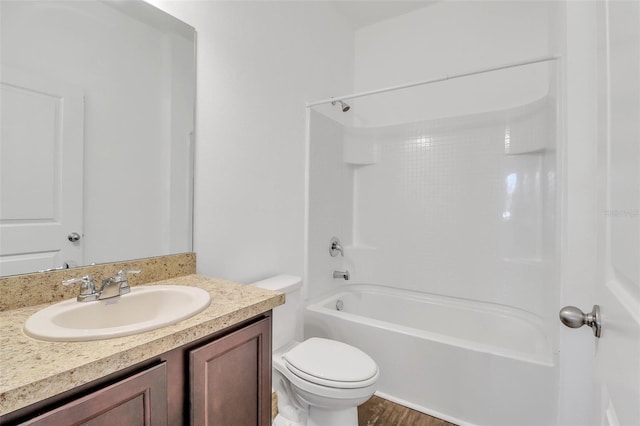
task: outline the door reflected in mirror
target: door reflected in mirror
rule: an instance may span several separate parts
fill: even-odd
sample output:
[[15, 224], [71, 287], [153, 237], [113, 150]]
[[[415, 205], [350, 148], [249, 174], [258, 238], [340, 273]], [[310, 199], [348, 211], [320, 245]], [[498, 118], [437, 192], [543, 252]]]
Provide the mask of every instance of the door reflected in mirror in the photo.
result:
[[195, 32], [193, 28], [140, 0], [120, 1], [25, 1], [3, 0], [1, 4], [1, 82], [0, 275], [5, 276], [56, 268], [172, 254], [192, 251], [193, 139], [195, 91]]

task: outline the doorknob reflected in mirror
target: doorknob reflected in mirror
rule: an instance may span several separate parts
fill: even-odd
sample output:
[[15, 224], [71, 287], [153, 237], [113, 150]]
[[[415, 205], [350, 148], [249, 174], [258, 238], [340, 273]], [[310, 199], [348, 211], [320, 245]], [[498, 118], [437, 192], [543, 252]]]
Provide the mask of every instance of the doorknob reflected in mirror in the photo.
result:
[[591, 327], [594, 333], [595, 337], [599, 338], [601, 335], [601, 318], [599, 305], [594, 305], [592, 312], [586, 314], [578, 308], [574, 306], [566, 306], [560, 310], [559, 315], [561, 322], [568, 327], [573, 328], [579, 328], [584, 325], [587, 325]]

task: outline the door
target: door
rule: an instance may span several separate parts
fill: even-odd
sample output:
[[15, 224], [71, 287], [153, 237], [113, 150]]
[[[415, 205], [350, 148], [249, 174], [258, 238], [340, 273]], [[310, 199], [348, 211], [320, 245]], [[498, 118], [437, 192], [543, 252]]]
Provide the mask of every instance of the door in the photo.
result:
[[271, 321], [269, 317], [196, 349], [192, 350], [189, 355], [191, 416], [191, 425], [253, 425], [267, 426], [271, 424]]
[[595, 296], [602, 310], [602, 335], [595, 350], [596, 366], [596, 382], [600, 387], [601, 425], [640, 425], [640, 1], [609, 1], [599, 3], [597, 15], [599, 21], [598, 40], [599, 86], [598, 125], [599, 141], [598, 164], [600, 181], [599, 202], [602, 212], [598, 233], [598, 273]]
[[168, 417], [167, 380], [167, 367], [166, 362], [149, 369], [71, 402], [23, 423], [25, 425], [49, 426], [68, 425], [99, 426], [125, 425], [130, 426], [167, 426]]
[[72, 266], [82, 264], [83, 178], [83, 137], [84, 105], [82, 93], [47, 76], [34, 75], [3, 66], [0, 87], [1, 91], [0, 188], [0, 275], [10, 275], [60, 267], [67, 264]]

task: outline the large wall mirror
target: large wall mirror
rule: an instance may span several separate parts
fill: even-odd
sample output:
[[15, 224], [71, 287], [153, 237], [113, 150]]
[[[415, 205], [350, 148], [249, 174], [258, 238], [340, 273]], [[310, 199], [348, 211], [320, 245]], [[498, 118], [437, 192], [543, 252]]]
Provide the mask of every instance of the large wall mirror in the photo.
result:
[[53, 269], [192, 251], [193, 141], [195, 94], [195, 32], [193, 28], [140, 0], [28, 1], [1, 0], [1, 26], [0, 275], [4, 276]]

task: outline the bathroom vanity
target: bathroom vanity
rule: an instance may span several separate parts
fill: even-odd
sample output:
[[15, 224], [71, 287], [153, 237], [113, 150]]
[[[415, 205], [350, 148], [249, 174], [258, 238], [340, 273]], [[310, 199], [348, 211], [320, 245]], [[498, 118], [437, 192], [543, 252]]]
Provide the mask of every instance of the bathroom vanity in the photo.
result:
[[20, 423], [44, 425], [77, 424], [104, 425], [121, 424], [133, 425], [230, 424], [246, 424], [267, 425], [271, 423], [271, 309], [284, 303], [284, 294], [195, 275], [187, 275], [146, 284], [167, 284], [197, 286], [208, 291], [212, 298], [210, 306], [200, 313], [174, 325], [135, 335], [104, 340], [81, 342], [48, 342], [32, 339], [23, 334], [22, 327], [27, 317], [47, 305], [32, 306], [0, 312], [2, 332], [0, 395], [0, 424], [7, 425]]

